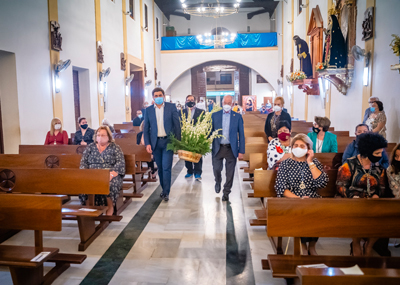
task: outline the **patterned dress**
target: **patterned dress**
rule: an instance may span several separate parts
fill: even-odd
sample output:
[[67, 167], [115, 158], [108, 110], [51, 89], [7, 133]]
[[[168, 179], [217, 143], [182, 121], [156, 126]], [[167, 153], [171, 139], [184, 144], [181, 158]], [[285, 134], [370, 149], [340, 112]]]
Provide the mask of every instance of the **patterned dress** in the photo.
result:
[[383, 195], [385, 191], [385, 173], [384, 169], [380, 166], [372, 165], [370, 170], [365, 170], [362, 166], [356, 155], [355, 157], [349, 158], [346, 163], [339, 168], [336, 182], [338, 194], [343, 197], [352, 198], [354, 197], [365, 198], [369, 197], [370, 198], [375, 194], [379, 196]]
[[[97, 143], [92, 143], [86, 147], [86, 149], [83, 154], [80, 165], [80, 169], [107, 169], [118, 173], [119, 174], [110, 181], [110, 194], [106, 196], [104, 195], [95, 195], [95, 206], [103, 206], [107, 205], [107, 197], [110, 197], [114, 204], [114, 206], [119, 196], [119, 192], [121, 189], [123, 181], [123, 177], [125, 176], [125, 164], [124, 155], [120, 147], [114, 143], [112, 141], [101, 154], [97, 147]], [[89, 195], [83, 194], [79, 195], [82, 205], [85, 205]]]
[[[302, 162], [295, 161], [291, 157], [281, 162], [278, 170], [275, 188], [278, 197], [283, 197], [284, 191], [287, 190], [300, 197], [308, 196], [311, 198], [320, 198], [320, 196], [317, 192], [317, 190], [326, 187], [328, 182], [328, 178], [327, 174], [323, 171], [323, 167], [321, 163], [315, 158], [312, 160], [318, 169], [322, 172], [320, 176], [316, 179], [313, 178], [311, 171], [306, 161]], [[303, 181], [306, 188], [300, 187]]]
[[392, 192], [395, 197], [396, 198], [400, 198], [400, 173], [396, 174], [394, 170], [392, 165], [390, 165], [387, 170], [387, 174], [388, 178], [389, 186], [392, 191]]
[[268, 163], [268, 170], [270, 170], [274, 169], [275, 164], [287, 153], [291, 153], [291, 148], [292, 147], [288, 146], [287, 147], [283, 146], [278, 138], [275, 138], [269, 143], [267, 151]]
[[384, 126], [378, 133], [384, 137], [385, 139], [386, 137], [386, 116], [384, 111], [382, 111], [378, 113], [374, 119], [374, 115], [376, 115], [373, 113], [370, 115], [365, 123], [366, 123], [371, 131], [377, 127], [379, 123], [384, 123]]
[[82, 137], [82, 132], [80, 128], [75, 134], [74, 139], [74, 143], [75, 145], [79, 145], [80, 144], [82, 140], [86, 142], [89, 146], [89, 144], [94, 142], [94, 136], [95, 132], [93, 129], [89, 128], [88, 127], [84, 135]]
[[277, 115], [274, 113], [272, 118], [271, 119], [270, 123], [271, 127], [271, 133], [272, 133], [271, 137], [275, 138], [277, 137], [277, 133], [278, 129], [277, 130], [280, 120], [280, 115]]

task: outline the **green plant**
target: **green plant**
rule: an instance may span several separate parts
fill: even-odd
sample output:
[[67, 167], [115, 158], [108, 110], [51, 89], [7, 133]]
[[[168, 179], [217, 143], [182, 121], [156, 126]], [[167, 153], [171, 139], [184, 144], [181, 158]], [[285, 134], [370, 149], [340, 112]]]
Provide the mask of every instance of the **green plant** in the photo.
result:
[[400, 56], [400, 37], [398, 35], [392, 34], [393, 39], [392, 40], [390, 44], [391, 49], [392, 47], [393, 52], [396, 56]]
[[170, 138], [171, 142], [168, 144], [167, 149], [176, 152], [179, 150], [183, 150], [200, 154], [205, 155], [211, 152], [211, 147], [212, 141], [216, 138], [223, 137], [219, 133], [220, 129], [212, 132], [212, 119], [211, 117], [214, 112], [215, 107], [211, 112], [206, 113], [202, 112], [195, 125], [193, 120], [191, 120], [191, 113], [190, 108], [187, 117], [181, 112], [182, 117], [181, 124], [181, 140], [179, 140], [171, 133]]

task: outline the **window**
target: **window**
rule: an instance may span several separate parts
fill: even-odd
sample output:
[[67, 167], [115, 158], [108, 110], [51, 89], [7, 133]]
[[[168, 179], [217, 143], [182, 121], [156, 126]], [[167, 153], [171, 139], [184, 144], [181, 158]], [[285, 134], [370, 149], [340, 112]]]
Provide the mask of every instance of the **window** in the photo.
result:
[[232, 74], [221, 74], [220, 77], [220, 84], [232, 84]]
[[135, 19], [135, 1], [133, 0], [129, 0], [129, 7], [130, 17], [133, 19]]
[[156, 38], [158, 41], [159, 37], [159, 21], [157, 17], [156, 19]]
[[145, 21], [144, 30], [145, 28], [147, 32], [148, 30], [148, 9], [146, 3], [144, 6]]

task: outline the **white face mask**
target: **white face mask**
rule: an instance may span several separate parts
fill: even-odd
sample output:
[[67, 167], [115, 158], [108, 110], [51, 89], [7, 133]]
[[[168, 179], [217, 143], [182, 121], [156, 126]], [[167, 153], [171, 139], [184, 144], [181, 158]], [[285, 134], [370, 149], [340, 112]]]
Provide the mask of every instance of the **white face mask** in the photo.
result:
[[297, 157], [297, 158], [301, 158], [305, 156], [307, 154], [308, 150], [307, 149], [303, 149], [298, 147], [297, 148], [293, 148], [292, 151], [293, 155]]
[[231, 110], [232, 106], [230, 105], [223, 105], [223, 108], [225, 112], [229, 112]]
[[273, 111], [275, 112], [279, 112], [283, 109], [279, 106], [274, 106]]
[[57, 130], [60, 130], [61, 128], [61, 124], [55, 124], [54, 128]]

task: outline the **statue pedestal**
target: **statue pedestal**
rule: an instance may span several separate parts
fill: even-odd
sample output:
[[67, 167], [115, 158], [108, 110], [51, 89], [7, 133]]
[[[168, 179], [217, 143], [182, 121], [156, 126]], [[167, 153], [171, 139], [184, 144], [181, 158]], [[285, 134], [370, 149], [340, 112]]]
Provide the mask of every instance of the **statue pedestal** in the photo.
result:
[[354, 72], [353, 68], [328, 68], [322, 71], [318, 71], [318, 77], [320, 77], [329, 81], [336, 87], [338, 91], [345, 95], [347, 94], [347, 90], [350, 88], [352, 81]]
[[298, 88], [308, 95], [320, 95], [319, 91], [318, 78], [308, 78], [310, 79], [296, 80], [290, 83], [295, 86], [295, 85], [299, 87]]

